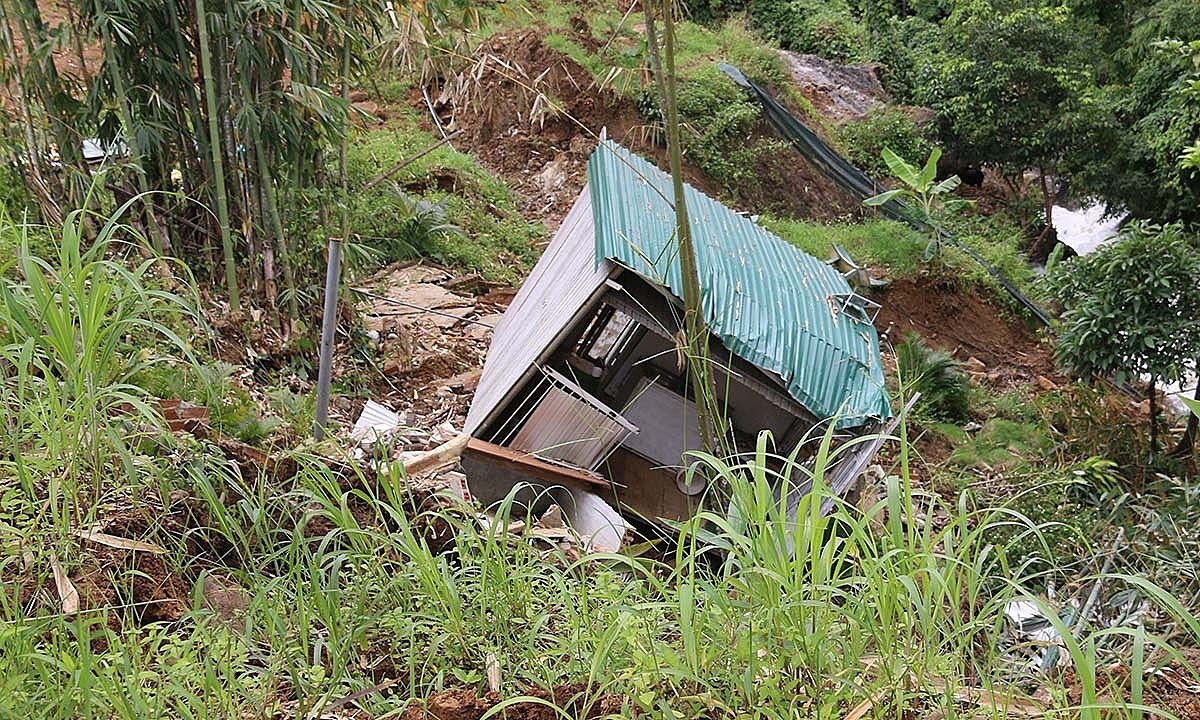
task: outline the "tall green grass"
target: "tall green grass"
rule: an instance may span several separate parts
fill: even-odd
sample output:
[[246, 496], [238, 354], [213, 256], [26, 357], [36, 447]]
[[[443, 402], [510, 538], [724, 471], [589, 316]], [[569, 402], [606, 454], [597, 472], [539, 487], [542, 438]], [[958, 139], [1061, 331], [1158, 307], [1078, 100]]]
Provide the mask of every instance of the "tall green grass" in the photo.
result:
[[[443, 689], [464, 688], [485, 695], [490, 671], [499, 675], [498, 696], [512, 705], [539, 688], [572, 686], [574, 697], [555, 697], [560, 716], [577, 717], [590, 707], [612, 717], [730, 718], [901, 717], [941, 712], [950, 717], [1016, 717], [1003, 708], [1021, 682], [1049, 686], [1044, 702], [1051, 717], [1138, 718], [1153, 714], [1153, 667], [1200, 640], [1196, 610], [1140, 576], [1107, 577], [1105, 593], [1136, 592], [1147, 604], [1145, 624], [1111, 629], [1069, 626], [1047, 607], [1075, 671], [1083, 700], [1073, 705], [1058, 680], [1023, 674], [1001, 649], [1004, 604], [1039, 587], [1043, 581], [1012, 547], [1045, 544], [1044, 529], [1015, 511], [977, 506], [967, 492], [949, 500], [914, 486], [902, 424], [897, 465], [860, 507], [829, 496], [824, 474], [837, 454], [830, 436], [815, 438], [811, 464], [800, 464], [798, 452], [776, 452], [764, 434], [751, 456], [729, 459], [701, 456], [694, 467], [726, 490], [727, 501], [685, 522], [655, 558], [616, 553], [576, 558], [555, 545], [508, 532], [518, 505], [506, 501], [486, 523], [461, 502], [416, 496], [401, 473], [335, 472], [323, 457], [297, 453], [268, 473], [236, 465], [204, 442], [167, 437], [155, 429], [154, 404], [130, 379], [133, 365], [188, 348], [172, 325], [189, 304], [154, 287], [145, 267], [120, 258], [120, 225], [112, 224], [86, 249], [76, 228], [67, 228], [57, 258], [20, 257], [21, 278], [5, 284], [0, 316], [5, 444], [0, 460], [0, 717], [145, 718], [317, 717], [343, 702], [373, 717], [395, 716]], [[110, 552], [82, 543], [73, 532], [98, 518], [142, 517], [143, 538], [165, 548], [168, 569], [192, 590], [186, 615], [171, 622], [150, 622], [122, 589], [147, 578], [131, 551]], [[53, 553], [77, 584], [115, 588], [108, 596], [87, 595], [79, 612], [65, 613], [47, 566]], [[209, 577], [241, 589], [241, 605], [219, 613], [203, 592]], [[1116, 658], [1128, 668], [1128, 688], [1109, 690], [1104, 669]], [[812, 484], [793, 516], [783, 488]], [[981, 706], [962, 700], [979, 690], [1001, 700]]]
[[[194, 302], [160, 288], [153, 274], [154, 259], [131, 263], [123, 256], [142, 242], [136, 231], [114, 218], [90, 218], [82, 211], [74, 211], [57, 232], [54, 254], [44, 257], [34, 253], [32, 239], [45, 240], [45, 230], [10, 224], [0, 232], [15, 233], [20, 238], [11, 274], [0, 279], [0, 413], [4, 414], [0, 442], [0, 475], [13, 507], [24, 509], [19, 526], [4, 527], [4, 541], [17, 543], [36, 555], [55, 548], [65, 554], [67, 532], [88, 526], [102, 502], [113, 493], [123, 497], [136, 493], [149, 472], [137, 459], [136, 445], [157, 435], [162, 424], [158, 409], [146, 392], [131, 381], [137, 373], [173, 354], [183, 356], [192, 351], [177, 329], [196, 320]], [[51, 533], [54, 543], [37, 543], [29, 533], [32, 527]], [[90, 242], [85, 238], [85, 224], [91, 220], [99, 228]]]
[[[802, 467], [771, 456], [763, 443], [757, 456], [732, 464], [708, 457], [703, 462], [730, 485], [733, 513], [708, 511], [681, 527], [675, 554], [662, 562], [613, 554], [570, 561], [559, 552], [507, 534], [510, 504], [486, 527], [449, 502], [427, 513], [414, 513], [400, 477], [339, 479], [316, 458], [300, 458], [302, 470], [283, 487], [239, 488], [240, 475], [208, 471], [215, 487], [197, 492], [209, 518], [208, 543], [220, 537], [236, 548], [226, 569], [250, 593], [249, 605], [229, 621], [200, 606], [178, 624], [111, 629], [105, 612], [32, 617], [7, 604], [0, 629], [5, 711], [35, 717], [228, 717], [276, 711], [305, 714], [389, 679], [399, 680], [387, 692], [367, 693], [357, 704], [378, 717], [444, 689], [465, 687], [484, 695], [489, 657], [500, 670], [500, 698], [518, 698], [533, 688], [581, 683], [575, 709], [606, 697], [618, 716], [793, 718], [843, 716], [868, 701], [870, 717], [895, 717], [936, 708], [968, 714], [958, 698], [981, 687], [1002, 699], [1014, 693], [1014, 673], [999, 651], [1003, 606], [1033, 579], [989, 540], [999, 526], [1025, 524], [1015, 513], [972, 509], [966, 498], [951, 504], [913, 489], [903, 473], [888, 478], [878, 501], [861, 512], [841, 502], [823, 516], [821, 474], [793, 520], [777, 490], [781, 481], [807, 479]], [[1102, 670], [1114, 640], [1133, 648], [1131, 673], [1140, 679], [1167, 643], [1144, 628], [1091, 631], [1077, 640], [1060, 620], [1066, 651], [1083, 681], [1084, 707], [1069, 710], [1064, 694], [1049, 702], [1052, 711], [1095, 718], [1107, 704]], [[1139, 590], [1154, 606], [1176, 617], [1180, 640], [1195, 640], [1200, 621], [1174, 598], [1139, 578], [1110, 578]], [[427, 529], [434, 523], [447, 523], [456, 536], [452, 551], [431, 544]], [[1138, 717], [1139, 709], [1125, 704], [1105, 711], [1105, 717]], [[1005, 717], [1005, 711], [988, 709], [982, 716]]]

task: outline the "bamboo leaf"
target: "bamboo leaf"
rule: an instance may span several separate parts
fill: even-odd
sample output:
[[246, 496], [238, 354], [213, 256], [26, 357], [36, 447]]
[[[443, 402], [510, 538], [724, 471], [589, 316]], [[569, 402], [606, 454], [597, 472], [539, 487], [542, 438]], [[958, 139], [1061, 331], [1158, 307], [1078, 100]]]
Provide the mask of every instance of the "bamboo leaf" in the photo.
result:
[[73, 615], [78, 612], [80, 605], [80, 599], [78, 591], [70, 580], [66, 572], [55, 554], [50, 554], [50, 562], [58, 596], [60, 600], [62, 612], [67, 615]]
[[121, 537], [99, 532], [81, 530], [74, 532], [75, 536], [83, 540], [119, 549], [144, 552], [159, 555], [168, 552], [163, 548], [153, 544]]

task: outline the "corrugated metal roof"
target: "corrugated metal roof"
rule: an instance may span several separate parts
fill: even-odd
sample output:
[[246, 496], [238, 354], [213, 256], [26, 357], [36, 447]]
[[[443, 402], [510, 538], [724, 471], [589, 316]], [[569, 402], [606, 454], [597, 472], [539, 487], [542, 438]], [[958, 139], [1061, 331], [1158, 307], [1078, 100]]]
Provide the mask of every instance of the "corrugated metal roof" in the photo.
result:
[[[853, 291], [843, 277], [833, 269], [688, 185], [685, 192], [696, 252], [704, 314], [709, 327], [735, 354], [782, 377], [791, 395], [818, 417], [838, 417], [837, 427], [853, 427], [891, 415], [884, 383], [877, 333], [866, 317], [845, 309], [845, 300]], [[669, 176], [617, 144], [607, 140], [594, 151], [587, 168], [594, 218], [597, 263], [612, 258], [682, 297], [682, 274], [676, 251], [673, 192]]]
[[561, 332], [595, 293], [603, 286], [611, 268], [601, 267], [593, 261], [593, 213], [586, 189], [578, 198], [549, 245], [496, 326], [479, 383], [465, 423], [465, 432], [472, 433], [479, 429], [503, 403], [505, 398], [527, 377], [536, 372], [536, 364]]

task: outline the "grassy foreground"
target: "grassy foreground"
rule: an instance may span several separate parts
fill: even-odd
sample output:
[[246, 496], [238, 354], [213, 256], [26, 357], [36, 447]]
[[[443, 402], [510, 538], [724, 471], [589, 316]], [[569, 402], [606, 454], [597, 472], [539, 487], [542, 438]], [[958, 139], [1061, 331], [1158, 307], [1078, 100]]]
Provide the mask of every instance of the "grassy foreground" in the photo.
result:
[[[229, 459], [213, 442], [166, 432], [157, 404], [138, 384], [139, 372], [157, 364], [195, 361], [188, 338], [199, 321], [190, 300], [159, 289], [149, 262], [130, 268], [132, 231], [114, 222], [103, 225], [97, 243], [84, 250], [76, 214], [59, 236], [57, 257], [37, 258], [23, 239], [17, 274], [0, 289], [0, 407], [4, 423], [0, 465], [0, 715], [27, 718], [158, 718], [319, 717], [355, 706], [369, 717], [421, 717], [428, 697], [442, 689], [497, 690], [489, 714], [526, 702], [559, 716], [766, 718], [835, 717], [1024, 717], [1035, 710], [1053, 717], [1142, 717], [1155, 702], [1145, 675], [1154, 664], [1181, 661], [1174, 648], [1200, 640], [1200, 619], [1151, 583], [1128, 576], [1107, 579], [1141, 595], [1170, 644], [1146, 627], [1070, 631], [1049, 607], [1075, 678], [1069, 693], [1058, 675], [1031, 683], [1050, 689], [1028, 699], [1031, 677], [1005, 645], [1004, 605], [1038, 580], [1005, 550], [1013, 542], [1038, 542], [1042, 530], [1014, 511], [974, 507], [966, 493], [953, 503], [914, 490], [902, 440], [897, 465], [862, 509], [836, 502], [828, 515], [820, 512], [830, 439], [816, 437], [815, 492], [804, 499], [793, 523], [775, 489], [811, 474], [791, 457], [776, 457], [766, 435], [752, 458], [698, 458], [730, 493], [732, 512], [705, 513], [679, 528], [671, 550], [656, 560], [617, 553], [579, 558], [507, 532], [512, 508], [499, 507], [496, 521], [481, 524], [474, 509], [414, 494], [399, 473], [379, 475], [303, 451], [253, 469]], [[1122, 657], [1127, 679], [1111, 689], [1103, 667]]]

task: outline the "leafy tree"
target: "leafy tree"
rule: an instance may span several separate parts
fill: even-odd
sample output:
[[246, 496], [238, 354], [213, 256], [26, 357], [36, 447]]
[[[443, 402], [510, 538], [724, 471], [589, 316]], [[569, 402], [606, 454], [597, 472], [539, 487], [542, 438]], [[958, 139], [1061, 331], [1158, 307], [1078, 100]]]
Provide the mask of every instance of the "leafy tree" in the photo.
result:
[[1155, 450], [1155, 391], [1158, 380], [1177, 381], [1191, 360], [1200, 355], [1200, 294], [1197, 290], [1197, 280], [1200, 276], [1200, 253], [1190, 245], [1180, 225], [1160, 226], [1137, 221], [1124, 228], [1117, 239], [1092, 253], [1055, 266], [1045, 278], [1051, 293], [1066, 307], [1056, 350], [1059, 361], [1082, 377], [1114, 376], [1122, 380], [1148, 375], [1151, 416], [1151, 450]]
[[933, 108], [939, 116], [944, 141], [955, 155], [996, 165], [1013, 184], [1027, 169], [1039, 172], [1048, 226], [1054, 192], [1047, 176], [1064, 172], [1081, 158], [1092, 158], [1109, 126], [1097, 96], [1093, 76], [1094, 59], [1090, 49], [1093, 28], [1062, 4], [1038, 1], [970, 0], [958, 4], [942, 27], [943, 45], [916, 92], [917, 99]]
[[1179, 164], [1180, 156], [1200, 135], [1200, 54], [1200, 4], [1190, 0], [1158, 0], [1134, 18], [1126, 44], [1114, 58], [1117, 75], [1106, 91], [1106, 102], [1119, 122], [1117, 138], [1106, 147], [1107, 152], [1079, 169], [1075, 176], [1080, 192], [1105, 198], [1109, 203], [1126, 207], [1133, 215], [1163, 222], [1177, 220], [1194, 221], [1200, 218], [1200, 172], [1187, 163]]

